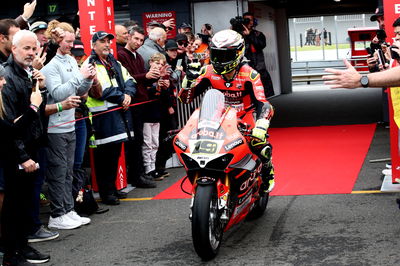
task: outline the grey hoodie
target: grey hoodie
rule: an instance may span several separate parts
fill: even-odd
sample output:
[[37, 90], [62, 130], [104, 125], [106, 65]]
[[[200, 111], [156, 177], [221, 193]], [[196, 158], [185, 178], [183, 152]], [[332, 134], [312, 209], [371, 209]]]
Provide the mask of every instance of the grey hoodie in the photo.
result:
[[[70, 96], [75, 95], [82, 96], [88, 91], [92, 84], [92, 79], [84, 79], [80, 71], [76, 61], [71, 55], [62, 55], [58, 54], [40, 71], [46, 76], [46, 86], [48, 90], [48, 99], [47, 104], [52, 104], [60, 102], [66, 99]], [[67, 110], [50, 115], [48, 133], [65, 133], [75, 131], [75, 122], [56, 127], [51, 128], [52, 126], [75, 120], [75, 108]]]

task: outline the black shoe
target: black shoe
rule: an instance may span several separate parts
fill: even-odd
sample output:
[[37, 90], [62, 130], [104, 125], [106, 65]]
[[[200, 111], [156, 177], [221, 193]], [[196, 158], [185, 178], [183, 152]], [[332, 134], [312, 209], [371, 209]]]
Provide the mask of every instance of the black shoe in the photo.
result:
[[123, 199], [127, 198], [128, 193], [122, 191], [118, 191], [113, 194], [119, 199]]
[[138, 188], [155, 188], [157, 187], [154, 181], [147, 179], [143, 177], [140, 177], [137, 181], [135, 185], [134, 186]]
[[28, 241], [29, 243], [46, 241], [55, 239], [59, 237], [59, 233], [57, 232], [51, 231], [45, 228], [43, 227], [45, 226], [41, 226], [34, 234], [28, 236]]
[[108, 208], [104, 208], [100, 207], [94, 212], [97, 214], [102, 214], [109, 211], [109, 209]]
[[152, 181], [154, 181], [153, 176], [152, 176], [148, 174], [144, 174], [139, 177], [142, 178]]
[[156, 170], [159, 175], [160, 176], [164, 178], [170, 176], [170, 173], [169, 173], [164, 170]]
[[165, 178], [161, 176], [157, 171], [154, 170], [150, 172], [147, 174], [152, 176], [154, 181], [160, 181], [164, 179]]
[[35, 249], [28, 245], [26, 247], [21, 250], [21, 254], [26, 260], [28, 262], [36, 264], [44, 263], [49, 261], [50, 259], [50, 255], [41, 253]]
[[14, 254], [13, 256], [9, 256], [5, 255], [3, 256], [3, 260], [2, 265], [5, 266], [30, 266], [34, 265], [26, 260], [23, 256], [18, 254]]
[[103, 199], [102, 200], [103, 203], [107, 205], [118, 205], [120, 204], [120, 200], [115, 196], [114, 195], [110, 195], [108, 196]]

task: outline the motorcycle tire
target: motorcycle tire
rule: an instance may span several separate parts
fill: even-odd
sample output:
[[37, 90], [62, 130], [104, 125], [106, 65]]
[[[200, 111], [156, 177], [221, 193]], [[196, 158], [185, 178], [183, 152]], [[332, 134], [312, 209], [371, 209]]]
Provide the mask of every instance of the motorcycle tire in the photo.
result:
[[216, 187], [213, 185], [209, 185], [205, 186], [198, 186], [197, 188], [192, 211], [192, 235], [193, 243], [196, 253], [205, 261], [213, 259], [218, 253], [222, 238], [223, 230], [220, 219], [220, 214], [218, 214], [218, 203]]
[[249, 214], [248, 218], [252, 219], [256, 219], [262, 216], [264, 213], [266, 209], [269, 199], [269, 193], [265, 193], [265, 191], [255, 203], [255, 205]]

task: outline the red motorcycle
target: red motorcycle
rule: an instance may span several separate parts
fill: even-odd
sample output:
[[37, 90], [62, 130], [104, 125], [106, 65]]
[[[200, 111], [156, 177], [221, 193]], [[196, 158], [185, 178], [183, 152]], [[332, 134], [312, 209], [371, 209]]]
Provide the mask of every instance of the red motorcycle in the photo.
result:
[[194, 111], [186, 124], [173, 140], [175, 150], [187, 173], [187, 177], [192, 185], [191, 219], [192, 227], [192, 236], [194, 247], [198, 255], [204, 260], [211, 260], [217, 255], [222, 239], [223, 233], [248, 216], [259, 218], [264, 212], [268, 203], [269, 193], [264, 192], [262, 180], [260, 174], [262, 165], [260, 159], [250, 149], [249, 143], [251, 131], [246, 123], [238, 121], [235, 109], [225, 106], [224, 95], [219, 90], [211, 89], [205, 94], [201, 108]]

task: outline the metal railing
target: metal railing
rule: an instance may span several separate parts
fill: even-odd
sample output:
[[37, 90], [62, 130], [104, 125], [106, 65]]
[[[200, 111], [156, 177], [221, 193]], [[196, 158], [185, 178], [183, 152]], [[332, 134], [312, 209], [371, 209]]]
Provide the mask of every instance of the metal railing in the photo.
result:
[[[292, 65], [292, 83], [304, 83], [311, 84], [311, 82], [322, 82], [322, 75], [329, 75], [329, 73], [323, 71], [327, 68], [346, 69], [346, 68], [341, 60], [337, 61], [321, 61], [315, 62], [317, 61], [296, 62], [294, 67]], [[368, 71], [365, 71], [366, 66], [359, 64], [365, 62], [368, 56], [360, 56], [356, 58], [348, 59], [346, 60], [353, 61], [356, 69], [361, 73], [368, 73]]]

